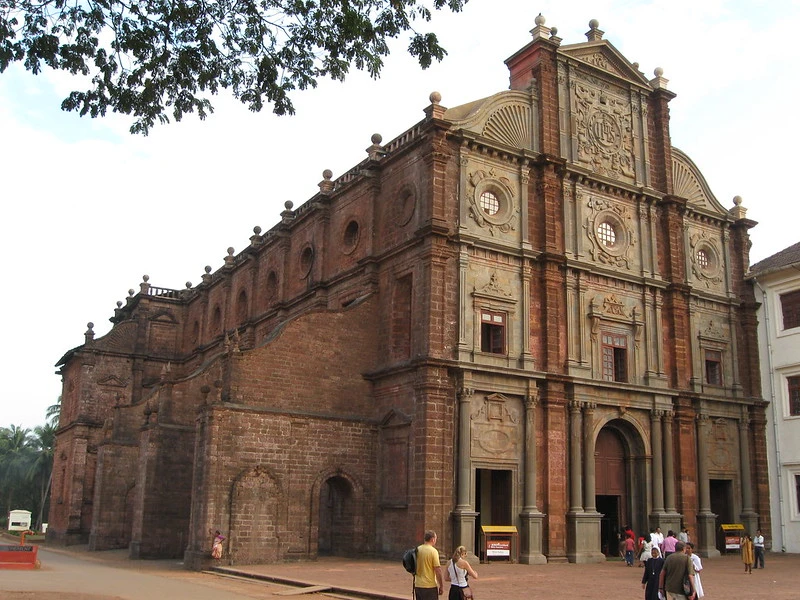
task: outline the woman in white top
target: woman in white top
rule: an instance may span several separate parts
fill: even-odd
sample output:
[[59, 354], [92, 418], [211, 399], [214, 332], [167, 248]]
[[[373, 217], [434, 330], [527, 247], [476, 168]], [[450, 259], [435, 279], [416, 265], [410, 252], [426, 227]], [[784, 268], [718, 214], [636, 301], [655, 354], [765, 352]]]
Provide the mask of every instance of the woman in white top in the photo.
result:
[[445, 579], [451, 583], [448, 598], [448, 600], [461, 600], [461, 588], [468, 587], [468, 576], [477, 579], [479, 577], [465, 558], [467, 551], [464, 546], [459, 546], [455, 550], [451, 559], [447, 565]]
[[699, 599], [704, 597], [704, 593], [701, 581], [700, 573], [703, 569], [700, 557], [694, 553], [694, 544], [690, 542], [686, 544], [686, 552], [692, 560], [695, 573], [695, 582], [696, 598]]

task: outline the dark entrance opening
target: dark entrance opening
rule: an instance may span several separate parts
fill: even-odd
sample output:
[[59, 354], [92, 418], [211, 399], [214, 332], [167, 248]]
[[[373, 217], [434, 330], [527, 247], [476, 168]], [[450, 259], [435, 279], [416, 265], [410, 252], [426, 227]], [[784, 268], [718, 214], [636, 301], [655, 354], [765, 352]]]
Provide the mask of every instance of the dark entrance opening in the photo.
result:
[[476, 488], [475, 492], [476, 512], [478, 512], [476, 531], [475, 548], [480, 548], [480, 539], [481, 527], [485, 525], [514, 525], [512, 514], [512, 470], [476, 469]]
[[352, 553], [354, 528], [354, 504], [352, 488], [349, 482], [345, 478], [336, 476], [327, 480], [321, 489], [320, 498], [319, 531], [318, 552], [322, 555], [347, 555]]
[[[731, 480], [712, 480], [709, 481], [710, 489], [710, 508], [712, 513], [716, 514], [715, 524], [716, 538], [716, 547], [721, 553], [725, 553], [725, 542], [724, 533], [721, 528], [721, 524], [735, 523], [733, 504], [733, 488]], [[753, 536], [753, 531], [748, 533]]]
[[620, 497], [609, 495], [596, 495], [597, 511], [603, 514], [601, 521], [601, 552], [608, 557], [617, 557], [619, 553], [619, 539], [618, 535], [621, 528], [619, 516], [620, 504]]

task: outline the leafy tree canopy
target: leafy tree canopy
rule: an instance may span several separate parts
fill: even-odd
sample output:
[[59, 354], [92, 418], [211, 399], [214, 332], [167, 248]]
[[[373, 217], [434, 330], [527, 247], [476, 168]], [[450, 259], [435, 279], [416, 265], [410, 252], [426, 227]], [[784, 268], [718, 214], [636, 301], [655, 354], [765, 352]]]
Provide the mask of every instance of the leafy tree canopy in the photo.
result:
[[291, 92], [316, 86], [318, 78], [344, 79], [351, 65], [378, 78], [390, 40], [410, 32], [409, 51], [424, 69], [446, 54], [435, 34], [416, 31], [413, 23], [431, 20], [432, 10], [447, 8], [458, 13], [467, 0], [7, 0], [0, 0], [0, 73], [19, 60], [34, 74], [40, 73], [43, 66], [91, 77], [91, 87], [85, 91], [72, 91], [62, 103], [62, 109], [96, 117], [105, 115], [108, 110], [134, 116], [131, 132], [146, 134], [156, 122], [165, 123], [195, 111], [202, 120], [214, 109], [208, 98], [224, 87], [256, 113], [268, 102], [277, 115], [294, 114]]

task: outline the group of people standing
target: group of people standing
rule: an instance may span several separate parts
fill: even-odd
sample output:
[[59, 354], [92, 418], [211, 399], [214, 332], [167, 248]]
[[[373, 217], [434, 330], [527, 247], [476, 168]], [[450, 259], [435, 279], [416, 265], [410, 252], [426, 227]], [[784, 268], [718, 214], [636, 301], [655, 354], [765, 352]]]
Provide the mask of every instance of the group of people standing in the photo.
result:
[[[642, 588], [645, 592], [645, 600], [695, 600], [703, 597], [704, 593], [699, 573], [703, 568], [700, 557], [694, 553], [694, 545], [690, 542], [684, 542], [672, 536], [676, 540], [673, 547], [666, 557], [662, 557], [661, 550], [657, 544], [651, 543], [650, 556], [644, 563], [644, 571], [642, 579]], [[665, 538], [665, 542], [670, 536], [671, 530]]]
[[752, 574], [752, 568], [764, 568], [764, 555], [765, 549], [764, 542], [764, 538], [760, 529], [757, 529], [755, 537], [751, 539], [747, 533], [745, 532], [740, 539], [740, 548], [742, 559], [746, 573]]
[[424, 543], [417, 548], [417, 563], [414, 586], [415, 600], [437, 600], [443, 593], [444, 580], [451, 582], [447, 600], [464, 600], [473, 598], [469, 584], [469, 577], [477, 579], [478, 575], [466, 559], [467, 551], [464, 546], [458, 546], [447, 564], [444, 578], [440, 564], [438, 551], [435, 547], [437, 536], [434, 531], [426, 531], [424, 535]]

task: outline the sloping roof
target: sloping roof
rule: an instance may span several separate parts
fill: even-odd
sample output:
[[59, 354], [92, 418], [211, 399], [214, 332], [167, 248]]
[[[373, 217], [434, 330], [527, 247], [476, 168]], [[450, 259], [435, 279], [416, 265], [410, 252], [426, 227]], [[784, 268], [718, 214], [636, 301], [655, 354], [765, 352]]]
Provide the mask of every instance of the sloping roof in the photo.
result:
[[796, 264], [800, 265], [800, 242], [799, 242], [751, 266], [750, 270], [753, 275], [762, 275], [766, 273], [778, 270]]

